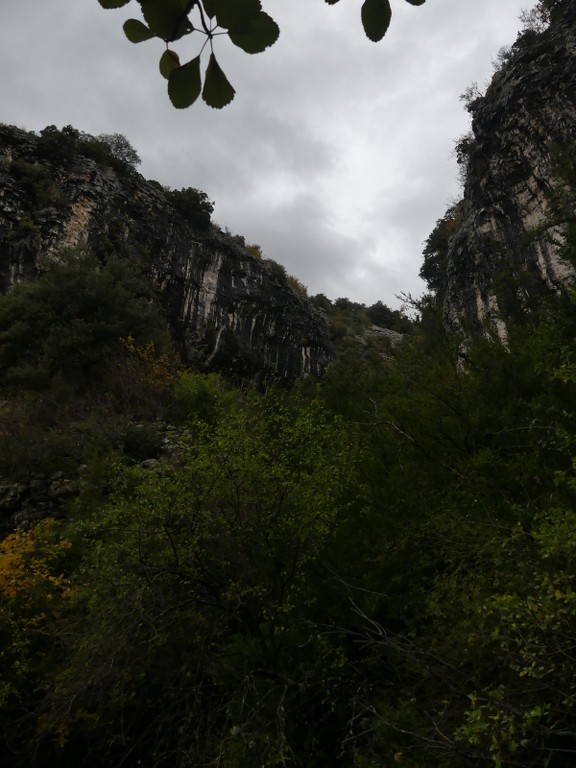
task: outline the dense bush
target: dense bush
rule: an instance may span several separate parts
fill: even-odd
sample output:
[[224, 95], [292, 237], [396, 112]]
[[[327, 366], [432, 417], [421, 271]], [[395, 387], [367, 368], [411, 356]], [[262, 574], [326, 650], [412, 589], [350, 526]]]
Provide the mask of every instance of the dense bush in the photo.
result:
[[66, 166], [79, 154], [94, 160], [101, 166], [112, 166], [116, 171], [121, 172], [135, 168], [141, 161], [136, 151], [124, 135], [117, 133], [94, 136], [78, 130], [69, 125], [59, 130], [55, 125], [49, 125], [41, 131], [38, 142], [38, 151], [42, 159], [48, 162]]
[[168, 201], [183, 219], [189, 223], [193, 228], [200, 230], [206, 230], [210, 227], [211, 221], [211, 216], [214, 206], [205, 193], [196, 189], [190, 187], [179, 190], [167, 190], [165, 194]]
[[121, 354], [120, 339], [132, 335], [140, 344], [153, 340], [161, 350], [169, 345], [168, 332], [154, 299], [152, 290], [145, 280], [134, 271], [127, 261], [114, 258], [103, 264], [90, 254], [70, 252], [54, 263], [35, 281], [21, 284], [0, 298], [0, 385], [10, 391], [21, 389], [45, 389], [56, 377], [66, 381], [80, 390], [103, 386], [114, 374], [114, 362]]
[[51, 125], [43, 129], [40, 133], [38, 144], [38, 151], [41, 157], [47, 161], [58, 164], [67, 165], [71, 162], [76, 153], [76, 147], [80, 132], [75, 129], [71, 126], [67, 126], [60, 130], [55, 126]]
[[10, 172], [18, 181], [20, 188], [28, 198], [30, 205], [36, 208], [43, 208], [51, 205], [58, 204], [61, 198], [61, 194], [53, 180], [50, 171], [48, 167], [38, 162], [32, 163], [17, 158], [10, 163]]
[[134, 168], [141, 163], [141, 159], [126, 137], [118, 133], [111, 134], [101, 134], [96, 137], [96, 141], [100, 143], [106, 147], [111, 157], [123, 165]]
[[[225, 387], [217, 377], [172, 370], [148, 346], [124, 342], [134, 364], [121, 381], [135, 381], [125, 401], [132, 412], [148, 412], [148, 392], [160, 392], [173, 427], [160, 429], [152, 420], [126, 423], [88, 454], [83, 487], [70, 518], [52, 530], [9, 542], [0, 557], [0, 623], [6, 679], [1, 720], [7, 763], [22, 768], [118, 765], [182, 768], [199, 765], [328, 766], [375, 768], [392, 763], [421, 768], [545, 765], [568, 768], [574, 746], [576, 665], [572, 648], [576, 625], [573, 514], [575, 504], [576, 376], [572, 345], [576, 319], [576, 301], [569, 296], [510, 328], [508, 349], [483, 341], [469, 346], [463, 367], [458, 340], [445, 337], [430, 296], [422, 305], [422, 320], [387, 361], [350, 346], [318, 386], [308, 382], [290, 393], [257, 394]], [[10, 585], [23, 557], [39, 579], [33, 605]], [[12, 410], [24, 442], [26, 412]], [[338, 301], [339, 313], [361, 311], [352, 302]], [[153, 457], [157, 463], [140, 468], [140, 460]], [[49, 311], [32, 301], [33, 314]]]

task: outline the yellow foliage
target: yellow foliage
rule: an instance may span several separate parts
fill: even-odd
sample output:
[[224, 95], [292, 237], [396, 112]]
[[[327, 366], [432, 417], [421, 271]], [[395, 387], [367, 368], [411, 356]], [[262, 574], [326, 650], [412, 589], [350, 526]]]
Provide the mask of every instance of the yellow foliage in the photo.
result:
[[117, 387], [126, 411], [132, 409], [141, 415], [156, 416], [170, 396], [180, 367], [175, 358], [166, 353], [158, 354], [152, 341], [144, 345], [137, 345], [132, 335], [119, 339], [125, 353], [123, 358], [118, 365]]
[[303, 296], [307, 296], [307, 289], [305, 285], [297, 278], [291, 275], [287, 275], [286, 281], [295, 291], [303, 295]]
[[159, 388], [163, 388], [172, 384], [175, 378], [177, 367], [171, 357], [165, 353], [158, 355], [156, 353], [154, 342], [150, 341], [145, 345], [137, 345], [133, 337], [130, 335], [119, 340], [127, 353], [129, 358], [143, 371], [143, 380], [149, 386]]
[[258, 259], [262, 259], [263, 257], [261, 246], [257, 244], [249, 244], [245, 246], [246, 252]]
[[10, 605], [17, 608], [23, 622], [30, 627], [37, 626], [46, 616], [46, 611], [56, 602], [56, 598], [61, 597], [69, 591], [69, 580], [55, 569], [58, 560], [64, 552], [72, 546], [70, 541], [56, 536], [56, 521], [47, 519], [26, 531], [16, 531], [0, 542], [0, 606]]

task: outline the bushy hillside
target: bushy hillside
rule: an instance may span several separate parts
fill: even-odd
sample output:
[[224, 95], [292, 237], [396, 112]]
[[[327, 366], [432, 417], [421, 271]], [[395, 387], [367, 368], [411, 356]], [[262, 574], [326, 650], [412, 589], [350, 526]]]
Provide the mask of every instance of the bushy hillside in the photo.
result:
[[[3, 510], [5, 516], [28, 494], [21, 526], [0, 543], [1, 745], [4, 762], [17, 768], [127, 766], [377, 766], [396, 764], [415, 767], [571, 765], [575, 727], [574, 465], [576, 374], [573, 347], [576, 319], [574, 296], [566, 295], [516, 321], [507, 348], [484, 340], [468, 345], [464, 359], [459, 339], [445, 335], [436, 298], [423, 298], [414, 331], [384, 356], [352, 346], [331, 365], [323, 382], [304, 381], [292, 391], [235, 389], [216, 376], [183, 370], [172, 356], [164, 327], [136, 276], [112, 264], [92, 270], [82, 261], [1, 299]], [[57, 332], [66, 281], [75, 281], [80, 313], [66, 332]], [[120, 312], [102, 311], [108, 298]]]
[[[447, 330], [446, 273], [452, 270], [461, 211], [455, 206], [426, 242], [423, 272], [432, 292], [413, 302], [414, 322], [378, 303], [371, 307], [316, 295], [314, 311], [329, 319], [338, 353], [321, 378], [300, 378], [291, 389], [263, 380], [259, 386], [184, 366], [176, 354], [154, 289], [133, 263], [72, 251], [42, 277], [0, 297], [0, 611], [0, 760], [11, 768], [353, 768], [573, 768], [576, 750], [576, 292], [566, 281], [563, 290], [526, 293], [493, 247], [489, 257], [504, 285], [498, 311], [476, 335], [472, 323]], [[547, 166], [555, 174], [534, 229], [523, 229], [519, 252], [552, 237], [556, 264], [576, 264], [574, 147], [550, 145]], [[574, 8], [574, 0], [547, 0], [539, 5], [559, 15]], [[458, 253], [481, 268], [480, 251], [465, 250], [458, 235]], [[494, 333], [494, 319], [505, 324], [505, 333]]]

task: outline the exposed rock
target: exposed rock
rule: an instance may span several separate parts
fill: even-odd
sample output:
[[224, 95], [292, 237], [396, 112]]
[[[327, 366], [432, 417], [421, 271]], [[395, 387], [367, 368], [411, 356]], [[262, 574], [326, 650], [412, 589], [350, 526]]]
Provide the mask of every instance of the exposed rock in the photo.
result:
[[152, 458], [151, 459], [147, 459], [140, 462], [140, 464], [141, 468], [146, 469], [152, 469], [156, 468], [159, 464], [159, 460]]
[[15, 482], [11, 482], [5, 479], [1, 479], [0, 490], [0, 537], [8, 533], [15, 528], [27, 528], [45, 517], [58, 517], [62, 515], [68, 503], [77, 495], [79, 488], [78, 482], [73, 478], [65, 476], [63, 472], [56, 472], [48, 475], [33, 475]]
[[381, 359], [386, 362], [392, 359], [390, 353], [393, 348], [402, 341], [405, 335], [391, 329], [381, 327], [375, 324], [373, 324], [365, 329], [359, 334], [355, 336], [356, 341], [360, 347], [377, 351]]
[[377, 325], [372, 325], [364, 331], [362, 336], [358, 337], [360, 341], [366, 343], [366, 338], [370, 338], [385, 339], [392, 347], [395, 346], [402, 341], [404, 334], [398, 332], [391, 329], [384, 328]]
[[47, 155], [39, 136], [8, 126], [0, 126], [0, 292], [5, 292], [21, 280], [32, 279], [66, 248], [84, 246], [101, 256], [114, 251], [138, 262], [153, 281], [185, 361], [206, 369], [225, 371], [252, 378], [272, 376], [287, 384], [306, 374], [321, 375], [332, 353], [326, 318], [302, 295], [291, 288], [269, 264], [246, 252], [241, 241], [210, 225], [195, 229], [173, 205], [159, 183], [147, 181], [129, 166], [103, 163], [76, 152], [53, 151]]
[[470, 106], [473, 113], [473, 138], [467, 148], [468, 161], [464, 199], [460, 205], [461, 220], [450, 241], [444, 287], [444, 310], [447, 327], [466, 333], [492, 333], [505, 341], [506, 324], [513, 306], [527, 309], [544, 294], [559, 290], [573, 283], [576, 275], [574, 265], [562, 259], [557, 242], [548, 237], [533, 238], [533, 233], [547, 218], [549, 211], [549, 193], [558, 181], [551, 155], [551, 145], [573, 150], [576, 145], [576, 0], [562, 0], [554, 10], [549, 28], [542, 33], [524, 32], [512, 48], [510, 59], [495, 76], [484, 97], [478, 99]]

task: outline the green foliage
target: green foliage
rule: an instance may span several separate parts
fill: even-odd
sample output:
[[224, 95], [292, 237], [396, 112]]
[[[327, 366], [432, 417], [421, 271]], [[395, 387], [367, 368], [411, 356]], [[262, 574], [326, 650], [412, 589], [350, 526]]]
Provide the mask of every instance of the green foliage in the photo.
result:
[[[126, 137], [118, 133], [95, 136], [82, 132], [69, 125], [59, 129], [54, 124], [42, 129], [38, 142], [38, 151], [41, 158], [50, 164], [54, 163], [65, 166], [70, 164], [78, 154], [91, 158], [103, 166], [112, 166], [116, 171], [121, 172], [134, 168], [141, 162], [139, 156]], [[50, 179], [49, 167], [39, 166], [46, 180]]]
[[88, 136], [84, 136], [76, 143], [76, 149], [77, 153], [94, 161], [100, 166], [105, 167], [110, 164], [110, 156], [106, 147], [94, 137]]
[[[180, 370], [153, 340], [158, 329], [137, 299], [151, 297], [138, 275], [90, 260], [67, 263], [0, 302], [1, 350], [8, 377], [25, 363], [34, 369], [55, 358], [60, 383], [34, 392], [1, 392], [0, 448], [14, 457], [1, 465], [4, 474], [28, 452], [40, 468], [42, 450], [66, 466], [73, 441], [81, 440], [84, 463], [79, 491], [63, 522], [16, 532], [0, 543], [0, 750], [4, 763], [18, 768], [144, 766], [160, 768], [222, 767], [369, 768], [400, 764], [412, 768], [529, 767], [570, 768], [576, 748], [576, 354], [576, 293], [558, 296], [509, 324], [507, 348], [485, 340], [462, 340], [445, 334], [440, 296], [427, 295], [413, 305], [420, 315], [402, 343], [386, 353], [351, 343], [372, 322], [406, 321], [379, 302], [369, 308], [346, 299], [313, 298], [349, 340], [321, 383], [305, 381], [291, 393], [230, 388], [217, 376]], [[576, 240], [570, 218], [572, 165], [568, 158], [551, 206], [560, 227], [562, 256], [572, 259]], [[105, 406], [68, 372], [67, 359], [96, 380], [106, 366], [115, 370]], [[436, 280], [454, 220], [445, 218], [427, 244]], [[68, 303], [87, 323], [78, 348], [58, 344], [68, 335]], [[100, 353], [100, 368], [85, 367], [84, 338]], [[125, 312], [143, 326], [141, 337], [128, 335]], [[123, 328], [117, 359], [106, 342]], [[63, 429], [63, 407], [77, 414]], [[66, 319], [56, 339], [46, 329]], [[37, 351], [20, 361], [21, 345]], [[92, 312], [82, 313], [91, 296], [97, 297]]]
[[180, 373], [179, 363], [171, 353], [157, 349], [152, 339], [145, 344], [137, 344], [133, 336], [129, 334], [128, 338], [120, 338], [115, 348], [116, 358], [106, 381], [106, 393], [109, 403], [117, 410], [136, 420], [162, 418], [172, 402], [174, 384]]
[[[367, 353], [369, 357], [372, 350], [382, 352], [387, 351], [390, 345], [387, 339], [371, 338], [365, 334], [371, 325], [375, 325], [404, 334], [410, 332], [412, 328], [412, 322], [399, 310], [391, 310], [380, 301], [369, 307], [345, 298], [339, 298], [332, 302], [322, 294], [310, 298], [312, 303], [326, 313], [330, 326], [331, 338], [335, 345], [337, 356], [350, 351], [351, 357], [344, 366], [351, 365], [361, 365], [360, 360]], [[351, 358], [355, 360], [354, 364]]]
[[394, 330], [400, 333], [408, 333], [412, 330], [413, 324], [405, 314], [399, 310], [392, 310], [379, 300], [373, 305], [366, 308], [365, 312], [369, 320], [374, 324], [380, 327]]
[[10, 163], [10, 171], [14, 177], [18, 180], [20, 187], [31, 203], [36, 208], [42, 208], [57, 204], [60, 200], [60, 196], [58, 188], [52, 178], [48, 167], [40, 163], [30, 163], [24, 160], [17, 158]]
[[101, 134], [96, 137], [96, 140], [106, 147], [112, 159], [119, 162], [122, 167], [128, 166], [133, 168], [142, 162], [136, 151], [131, 145], [129, 141], [121, 134], [115, 133], [113, 134]]
[[392, 15], [392, 11], [389, 0], [364, 0], [361, 10], [361, 16], [362, 22], [366, 36], [374, 42], [380, 41], [386, 33], [390, 24]]
[[332, 309], [332, 303], [330, 299], [323, 294], [318, 294], [311, 297], [311, 301], [317, 308], [322, 310], [327, 313]]
[[251, 245], [242, 247], [257, 258], [262, 260], [269, 268], [274, 277], [280, 282], [291, 287], [294, 291], [302, 296], [307, 296], [307, 288], [302, 282], [295, 277], [288, 274], [284, 266], [273, 259], [269, 258], [262, 258], [262, 253], [260, 247], [256, 245]]
[[[0, 680], [0, 731], [2, 744], [10, 743], [14, 733], [14, 721], [27, 721], [27, 711], [32, 693], [43, 679], [56, 640], [54, 635], [55, 621], [65, 611], [69, 582], [62, 569], [71, 542], [59, 535], [59, 527], [55, 521], [47, 519], [27, 531], [16, 531], [0, 541], [0, 666], [2, 673]], [[30, 733], [30, 720], [23, 727], [24, 733]], [[4, 750], [0, 746], [0, 755]]]
[[[75, 427], [75, 420], [85, 404], [79, 401], [74, 392], [59, 382], [55, 382], [49, 391], [44, 391], [41, 399], [29, 392], [16, 393], [9, 396], [6, 390], [2, 391], [3, 400], [0, 412], [0, 472], [3, 478], [13, 481], [28, 480], [35, 475], [75, 470], [81, 458], [79, 430]], [[97, 429], [104, 430], [104, 421], [100, 420]]]
[[496, 58], [492, 63], [493, 68], [496, 73], [500, 72], [511, 61], [513, 57], [513, 51], [512, 46], [502, 46], [498, 51]]
[[221, 412], [229, 408], [235, 396], [234, 392], [228, 389], [222, 379], [216, 374], [203, 374], [186, 371], [180, 374], [174, 384], [171, 402], [166, 415], [171, 422], [184, 423], [198, 420], [207, 423], [212, 423]]
[[246, 252], [252, 256], [260, 260], [263, 258], [262, 250], [260, 245], [256, 244], [246, 244], [245, 247]]
[[49, 125], [40, 132], [40, 137], [38, 143], [38, 149], [39, 153], [46, 161], [60, 164], [66, 166], [71, 162], [75, 154], [75, 150], [76, 142], [79, 137], [79, 132], [71, 126], [67, 126], [60, 131], [55, 125]]
[[263, 261], [269, 268], [273, 276], [280, 282], [284, 284], [287, 282], [288, 275], [286, 271], [285, 267], [276, 261], [270, 258], [263, 259]]
[[235, 91], [217, 61], [213, 53], [211, 52], [208, 65], [206, 69], [204, 84], [202, 90], [202, 96], [207, 105], [213, 108], [220, 109], [230, 103], [234, 97]]
[[[124, 32], [130, 42], [137, 44], [156, 37], [166, 42], [166, 49], [160, 58], [159, 71], [168, 82], [168, 95], [175, 108], [186, 108], [195, 103], [200, 95], [206, 104], [220, 110], [234, 99], [235, 91], [216, 59], [214, 49], [215, 39], [226, 35], [232, 44], [249, 54], [261, 53], [277, 42], [280, 32], [279, 27], [269, 14], [264, 11], [260, 0], [166, 0], [138, 0], [143, 19], [129, 19], [123, 24]], [[374, 42], [383, 39], [391, 20], [392, 12], [389, 0], [364, 0], [361, 9], [361, 19], [366, 36]], [[198, 39], [200, 50], [188, 62], [181, 62], [179, 54], [168, 46], [188, 35]], [[101, 7], [108, 9], [124, 7], [131, 0], [99, 0]], [[201, 57], [207, 46], [211, 52], [202, 78]], [[422, 5], [426, 0], [405, 0], [413, 6]], [[331, 6], [339, 0], [325, 0]]]
[[0, 408], [0, 474], [15, 481], [28, 481], [31, 476], [64, 471], [74, 473], [90, 452], [122, 447], [131, 456], [142, 459], [156, 455], [162, 440], [156, 427], [150, 428], [141, 421], [161, 419], [174, 400], [173, 388], [179, 367], [173, 356], [166, 326], [155, 303], [151, 287], [127, 263], [112, 259], [105, 265], [89, 255], [71, 253], [58, 264], [53, 264], [36, 282], [22, 284], [0, 299], [0, 346], [2, 402]]
[[[466, 109], [470, 114], [474, 115], [477, 109], [482, 102], [483, 96], [484, 95], [481, 90], [476, 81], [475, 81], [466, 88], [459, 98], [463, 102]], [[459, 162], [460, 162], [460, 155], [457, 150], [456, 154]]]
[[458, 203], [449, 208], [442, 219], [438, 220], [434, 229], [427, 239], [423, 253], [423, 264], [420, 270], [419, 275], [427, 284], [429, 290], [437, 294], [442, 294], [445, 287], [448, 250], [451, 237], [461, 220], [461, 214]]
[[120, 339], [131, 334], [140, 342], [156, 341], [161, 348], [168, 345], [167, 330], [154, 303], [152, 291], [143, 278], [137, 275], [127, 262], [112, 258], [104, 265], [90, 255], [71, 252], [58, 263], [54, 263], [35, 281], [19, 285], [0, 299], [0, 384], [9, 390], [46, 388], [55, 378], [60, 378], [78, 389], [100, 387], [113, 373], [114, 362], [121, 354]]
[[35, 254], [38, 252], [41, 242], [39, 226], [28, 216], [24, 215], [10, 231], [6, 240], [6, 245], [10, 248], [20, 252], [25, 251], [29, 251]]
[[292, 289], [298, 293], [303, 296], [307, 296], [307, 289], [305, 285], [297, 278], [291, 275], [287, 275], [286, 282]]
[[172, 51], [167, 50], [163, 55], [160, 61], [160, 70], [164, 77], [169, 80], [168, 87], [168, 95], [173, 105], [177, 108], [186, 108], [192, 105], [201, 93], [202, 87], [200, 68], [200, 56], [196, 57], [181, 67], [178, 58]]
[[520, 19], [522, 21], [524, 30], [539, 33], [545, 30], [549, 24], [551, 11], [559, 4], [558, 0], [538, 0], [535, 6], [529, 10], [524, 10], [521, 12]]
[[[421, 320], [385, 362], [375, 351], [342, 353], [321, 384], [263, 396], [226, 387], [218, 377], [167, 369], [149, 346], [127, 341], [129, 379], [139, 380], [139, 369], [167, 388], [165, 416], [176, 426], [165, 428], [152, 421], [126, 422], [111, 438], [92, 439], [81, 493], [58, 539], [73, 544], [64, 570], [49, 572], [66, 579], [67, 597], [49, 616], [48, 645], [24, 628], [30, 614], [22, 601], [0, 615], [4, 658], [11, 669], [5, 690], [6, 724], [25, 707], [37, 715], [13, 725], [11, 740], [23, 768], [150, 764], [170, 768], [206, 765], [325, 766], [345, 767], [402, 764], [420, 768], [467, 768], [478, 765], [569, 767], [576, 723], [573, 640], [575, 628], [576, 372], [573, 351], [576, 302], [568, 295], [510, 330], [508, 350], [486, 341], [470, 344], [463, 364], [459, 342], [443, 333], [433, 298], [421, 302]], [[340, 298], [330, 310], [365, 318], [366, 308]], [[34, 592], [34, 611], [44, 614], [45, 591]], [[148, 397], [134, 383], [132, 412]], [[156, 464], [145, 468], [137, 462], [155, 456]], [[22, 581], [22, 600], [28, 600], [27, 581]], [[387, 314], [379, 302], [373, 312]]]
[[340, 340], [353, 340], [366, 329], [369, 324], [369, 320], [365, 313], [365, 305], [353, 302], [346, 298], [339, 298], [334, 301], [332, 310], [328, 312], [330, 322], [332, 338], [337, 342]]
[[211, 215], [214, 209], [214, 204], [209, 199], [207, 194], [194, 188], [189, 187], [178, 190], [166, 190], [165, 195], [167, 200], [185, 221], [198, 230], [207, 230], [211, 224]]
[[129, 19], [124, 24], [123, 28], [126, 36], [130, 42], [135, 43], [143, 42], [152, 38], [156, 35], [144, 24], [140, 21], [135, 19]]
[[156, 471], [123, 468], [110, 502], [87, 516], [79, 508], [70, 538], [83, 541], [84, 557], [71, 589], [78, 612], [77, 621], [68, 624], [64, 638], [70, 654], [64, 675], [50, 697], [50, 709], [42, 724], [48, 733], [66, 733], [71, 743], [57, 754], [61, 765], [70, 764], [81, 737], [98, 746], [99, 759], [114, 764], [125, 759], [150, 761], [159, 766], [218, 764], [240, 768], [248, 758], [252, 764], [274, 766], [289, 758], [296, 765], [309, 765], [323, 757], [335, 759], [340, 747], [320, 734], [332, 722], [339, 695], [330, 687], [341, 674], [342, 658], [337, 644], [321, 634], [322, 615], [340, 599], [324, 565], [338, 526], [348, 516], [350, 487], [354, 474], [354, 447], [341, 424], [315, 403], [294, 408], [271, 395], [263, 400], [251, 398], [210, 426], [196, 420], [173, 461], [161, 464]]
[[528, 235], [529, 240], [535, 240], [543, 238], [559, 251], [559, 255], [569, 263], [576, 264], [576, 155], [572, 149], [550, 143], [549, 150], [556, 182], [547, 193], [549, 209], [546, 217], [543, 222]]
[[[357, 417], [363, 412], [371, 443], [364, 481], [374, 502], [386, 517], [389, 539], [382, 543], [380, 583], [387, 584], [385, 610], [371, 616], [360, 636], [374, 649], [374, 665], [366, 658], [366, 676], [381, 675], [380, 692], [365, 693], [366, 708], [375, 707], [372, 739], [359, 749], [366, 757], [375, 751], [380, 761], [404, 761], [414, 766], [525, 765], [570, 765], [562, 760], [563, 750], [574, 747], [570, 735], [574, 727], [572, 654], [567, 649], [574, 632], [572, 554], [570, 524], [573, 499], [572, 469], [576, 400], [570, 365], [562, 370], [560, 387], [549, 372], [559, 365], [559, 319], [566, 314], [567, 306], [557, 306], [544, 315], [539, 326], [512, 330], [509, 351], [487, 342], [470, 348], [465, 371], [458, 363], [457, 346], [415, 337], [398, 349], [394, 365], [382, 370], [380, 384], [349, 378], [347, 394], [332, 394], [331, 405], [358, 400]], [[402, 693], [388, 694], [385, 661], [401, 681]], [[560, 541], [565, 541], [567, 561], [556, 556]]]

